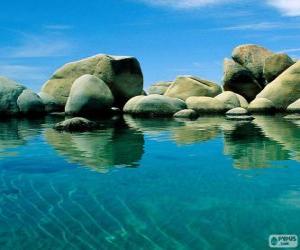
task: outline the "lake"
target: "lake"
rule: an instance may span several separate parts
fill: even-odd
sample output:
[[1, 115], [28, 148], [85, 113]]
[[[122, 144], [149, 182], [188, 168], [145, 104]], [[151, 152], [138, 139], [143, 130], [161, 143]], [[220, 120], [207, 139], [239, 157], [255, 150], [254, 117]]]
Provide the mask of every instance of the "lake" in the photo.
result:
[[256, 116], [256, 120], [249, 122], [229, 121], [222, 117], [202, 117], [194, 121], [166, 119], [144, 119], [128, 116], [100, 122], [102, 127], [98, 131], [85, 133], [59, 133], [52, 129], [53, 124], [64, 119], [58, 116], [32, 120], [1, 120], [0, 126], [0, 249], [184, 249], [269, 249], [268, 240], [270, 234], [300, 234], [300, 120], [289, 121], [279, 116]]

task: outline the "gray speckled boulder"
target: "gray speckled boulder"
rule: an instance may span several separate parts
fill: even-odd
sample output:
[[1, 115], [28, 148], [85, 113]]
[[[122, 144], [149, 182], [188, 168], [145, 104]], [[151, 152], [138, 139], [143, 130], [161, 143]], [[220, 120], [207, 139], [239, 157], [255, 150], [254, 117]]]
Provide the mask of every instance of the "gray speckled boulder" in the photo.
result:
[[264, 71], [263, 69], [264, 78], [265, 78], [267, 82], [271, 82], [283, 72], [295, 63], [288, 55], [284, 54], [274, 54], [266, 58], [264, 65]]
[[198, 117], [198, 113], [195, 110], [191, 109], [185, 109], [180, 111], [179, 111], [176, 113], [174, 115], [175, 118], [179, 118], [194, 119]]
[[101, 114], [101, 112], [108, 111], [112, 106], [114, 99], [112, 94], [105, 82], [95, 76], [86, 74], [80, 77], [73, 83], [67, 103], [65, 109], [66, 114], [71, 115], [89, 115], [93, 114], [94, 115]]
[[194, 110], [198, 113], [210, 114], [221, 113], [225, 113], [226, 109], [225, 104], [221, 101], [217, 99], [210, 97], [189, 97], [186, 101], [186, 103], [189, 109], [193, 109]]
[[174, 83], [168, 88], [164, 95], [167, 96], [181, 99], [185, 101], [188, 98], [192, 96], [203, 96], [214, 97], [222, 92], [221, 86], [215, 83], [192, 76], [178, 76]]
[[15, 115], [19, 113], [19, 108], [17, 103], [17, 99], [26, 88], [23, 86], [19, 84], [14, 81], [4, 77], [0, 77], [0, 115], [3, 116]]
[[45, 112], [45, 108], [44, 104], [42, 100], [37, 94], [32, 91], [28, 89], [25, 89], [18, 98], [17, 100], [17, 104], [19, 108], [20, 113], [21, 113], [28, 116], [42, 114]]
[[148, 93], [149, 95], [154, 94], [164, 95], [167, 90], [172, 83], [173, 85], [173, 82], [172, 81], [169, 81], [165, 82], [158, 82], [150, 86], [149, 90], [148, 88]]
[[265, 48], [262, 47], [257, 45], [251, 44], [245, 44], [247, 45], [242, 45], [237, 47], [233, 50], [232, 57], [234, 60], [251, 71], [251, 72], [258, 81], [259, 83], [263, 83], [264, 82], [263, 71], [265, 61], [269, 56], [273, 55], [273, 53]]
[[129, 100], [125, 105], [123, 111], [130, 114], [144, 116], [173, 116], [177, 112], [186, 108], [186, 104], [182, 100], [161, 95], [153, 94], [154, 95], [142, 96], [137, 96]]
[[143, 75], [138, 60], [133, 57], [103, 55], [98, 55], [87, 58], [75, 62], [69, 63], [63, 66], [54, 73], [50, 80], [46, 82], [42, 88], [41, 92], [44, 92], [55, 98], [62, 107], [66, 104], [71, 88], [75, 80], [81, 76], [87, 74], [95, 75], [106, 83], [111, 90], [117, 104], [122, 105], [131, 98], [142, 93], [143, 89]]

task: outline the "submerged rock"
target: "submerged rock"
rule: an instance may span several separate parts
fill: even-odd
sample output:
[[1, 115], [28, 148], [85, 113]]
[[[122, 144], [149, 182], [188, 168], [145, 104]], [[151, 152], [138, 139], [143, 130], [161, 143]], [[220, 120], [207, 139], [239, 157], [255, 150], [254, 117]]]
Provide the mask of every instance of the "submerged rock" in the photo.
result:
[[175, 81], [167, 90], [165, 93], [165, 96], [177, 98], [181, 99], [185, 101], [188, 98], [194, 96], [203, 96], [214, 97], [221, 93], [222, 91], [221, 86], [215, 83], [192, 76], [179, 76]]
[[100, 115], [104, 112], [108, 112], [108, 109], [112, 106], [114, 99], [112, 94], [110, 90], [107, 86], [104, 81], [95, 76], [86, 74], [80, 77], [73, 83], [65, 108], [66, 114], [71, 115], [89, 115], [93, 114], [95, 116]]
[[59, 131], [76, 132], [81, 132], [94, 130], [99, 128], [99, 126], [97, 123], [81, 117], [77, 117], [69, 119], [68, 119], [62, 122], [60, 122], [54, 125], [54, 129]]
[[174, 115], [175, 118], [181, 118], [194, 119], [198, 117], [198, 115], [196, 111], [192, 109], [185, 109], [180, 111], [179, 111], [176, 113]]
[[255, 119], [255, 118], [249, 115], [227, 115], [226, 118], [227, 120], [242, 121], [251, 121]]
[[173, 114], [177, 112], [186, 108], [186, 104], [182, 100], [165, 96], [154, 94], [155, 95], [141, 96], [137, 96], [129, 100], [125, 105], [123, 109], [124, 112], [127, 113], [135, 115], [148, 116], [173, 116]]
[[285, 119], [290, 120], [300, 120], [300, 114], [293, 114], [285, 116], [284, 117]]
[[95, 55], [95, 56], [83, 59], [82, 60], [66, 64], [57, 70], [51, 78], [51, 79], [46, 82], [40, 91], [46, 93], [55, 98], [55, 99], [62, 107], [66, 104], [71, 88], [75, 80], [83, 75], [88, 74], [94, 75], [104, 81], [108, 86], [112, 92], [116, 102], [119, 105], [123, 105], [128, 100], [133, 97], [141, 94], [143, 90], [143, 74], [139, 63], [137, 59], [133, 57], [102, 55]]

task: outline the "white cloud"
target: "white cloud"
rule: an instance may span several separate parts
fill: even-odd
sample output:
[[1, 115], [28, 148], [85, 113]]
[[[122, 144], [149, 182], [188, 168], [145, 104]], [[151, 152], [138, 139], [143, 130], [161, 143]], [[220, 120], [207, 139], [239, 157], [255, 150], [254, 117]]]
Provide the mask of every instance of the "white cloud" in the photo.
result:
[[243, 24], [241, 25], [231, 26], [220, 28], [220, 30], [230, 30], [234, 31], [241, 30], [267, 30], [281, 28], [283, 27], [282, 24], [278, 23], [266, 22], [262, 22], [260, 23]]
[[289, 16], [300, 16], [300, 1], [298, 0], [267, 0], [268, 4], [280, 10], [284, 15]]
[[139, 0], [148, 4], [160, 6], [165, 6], [180, 9], [188, 9], [206, 6], [211, 5], [218, 4], [226, 2], [228, 2], [231, 0]]

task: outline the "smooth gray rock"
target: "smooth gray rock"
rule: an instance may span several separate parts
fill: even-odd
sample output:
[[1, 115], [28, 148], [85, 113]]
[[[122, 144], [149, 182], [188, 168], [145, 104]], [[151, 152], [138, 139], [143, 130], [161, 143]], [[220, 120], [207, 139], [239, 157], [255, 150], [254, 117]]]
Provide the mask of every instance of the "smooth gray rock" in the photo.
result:
[[43, 102], [41, 98], [37, 94], [32, 91], [28, 89], [25, 89], [18, 98], [17, 100], [17, 104], [19, 108], [20, 113], [21, 113], [24, 115], [30, 116], [31, 115], [36, 115], [45, 113], [45, 107]]
[[19, 84], [14, 81], [4, 77], [0, 77], [0, 115], [3, 116], [17, 115], [19, 112], [19, 108], [17, 103], [17, 99], [26, 88], [23, 86]]
[[234, 108], [226, 112], [226, 115], [231, 116], [241, 116], [248, 115], [249, 113], [247, 109], [240, 107], [236, 107], [238, 108]]
[[181, 110], [186, 109], [186, 104], [181, 99], [173, 98], [156, 94], [152, 95], [144, 96], [137, 96], [129, 100], [124, 106], [123, 111], [130, 114], [144, 116], [173, 116], [177, 112]]
[[73, 83], [67, 103], [65, 109], [66, 114], [71, 115], [99, 115], [104, 112], [106, 112], [112, 107], [114, 99], [112, 94], [105, 82], [95, 76], [86, 74], [80, 77]]

